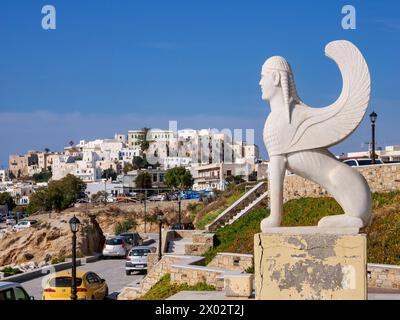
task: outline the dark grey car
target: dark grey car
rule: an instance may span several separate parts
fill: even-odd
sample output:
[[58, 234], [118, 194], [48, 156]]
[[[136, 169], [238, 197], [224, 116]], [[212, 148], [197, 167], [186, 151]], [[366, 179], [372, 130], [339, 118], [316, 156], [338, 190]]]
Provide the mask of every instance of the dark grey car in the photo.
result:
[[121, 233], [119, 236], [126, 238], [132, 246], [140, 246], [143, 244], [143, 240], [139, 234], [140, 233], [134, 232], [124, 232], [126, 233]]

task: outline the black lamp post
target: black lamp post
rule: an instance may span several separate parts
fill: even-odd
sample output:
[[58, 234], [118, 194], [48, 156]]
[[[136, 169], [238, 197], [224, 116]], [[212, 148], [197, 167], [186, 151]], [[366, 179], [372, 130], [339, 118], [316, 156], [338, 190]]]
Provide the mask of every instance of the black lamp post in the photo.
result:
[[371, 126], [372, 130], [372, 139], [371, 156], [372, 164], [374, 164], [376, 163], [375, 158], [376, 158], [375, 151], [375, 125], [377, 118], [377, 114], [374, 112], [373, 111], [370, 115]]
[[76, 232], [78, 231], [80, 223], [79, 219], [74, 215], [69, 221], [70, 228], [73, 235], [72, 238], [72, 275], [71, 296], [71, 300], [77, 300], [77, 295], [76, 274]]
[[180, 226], [181, 224], [181, 191], [179, 191], [178, 196], [178, 222]]
[[164, 218], [164, 214], [160, 211], [157, 215], [157, 219], [159, 223], [159, 252], [158, 257], [160, 261], [162, 257], [162, 225]]

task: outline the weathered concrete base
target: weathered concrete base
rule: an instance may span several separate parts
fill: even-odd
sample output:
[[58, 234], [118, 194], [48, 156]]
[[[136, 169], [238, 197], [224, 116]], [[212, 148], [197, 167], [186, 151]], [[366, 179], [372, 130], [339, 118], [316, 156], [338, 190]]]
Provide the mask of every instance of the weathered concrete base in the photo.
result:
[[270, 228], [263, 234], [256, 234], [254, 250], [255, 256], [255, 275], [256, 299], [267, 300], [287, 300], [291, 299], [302, 300], [318, 299], [325, 300], [367, 300], [366, 253], [366, 236], [358, 233], [358, 229], [340, 229], [309, 227], [299, 228]]
[[227, 297], [251, 297], [253, 290], [253, 284], [254, 274], [249, 274], [243, 273], [245, 274], [233, 275], [226, 274], [224, 277], [224, 287], [225, 293]]

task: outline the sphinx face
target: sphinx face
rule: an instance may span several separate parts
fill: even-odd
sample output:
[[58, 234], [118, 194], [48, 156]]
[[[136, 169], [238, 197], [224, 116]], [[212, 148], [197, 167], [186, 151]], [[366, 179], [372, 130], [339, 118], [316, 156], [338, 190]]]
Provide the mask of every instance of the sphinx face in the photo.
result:
[[270, 69], [268, 69], [263, 66], [261, 73], [261, 79], [259, 83], [262, 93], [262, 100], [266, 101], [270, 101], [271, 98], [275, 95], [277, 91], [277, 87], [279, 83], [279, 79], [276, 78], [279, 77], [279, 73]]

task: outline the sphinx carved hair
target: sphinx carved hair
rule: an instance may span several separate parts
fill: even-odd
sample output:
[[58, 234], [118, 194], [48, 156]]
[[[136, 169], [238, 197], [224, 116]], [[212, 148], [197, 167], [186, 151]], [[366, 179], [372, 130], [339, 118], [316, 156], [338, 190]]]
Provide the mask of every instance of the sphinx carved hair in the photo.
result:
[[282, 88], [284, 101], [285, 105], [285, 114], [287, 115], [288, 123], [292, 122], [291, 121], [291, 112], [290, 107], [292, 101], [298, 104], [304, 104], [299, 97], [296, 90], [294, 78], [291, 67], [287, 61], [283, 57], [279, 56], [273, 56], [266, 61], [264, 65], [265, 68], [271, 70], [279, 72], [280, 76], [280, 83]]

